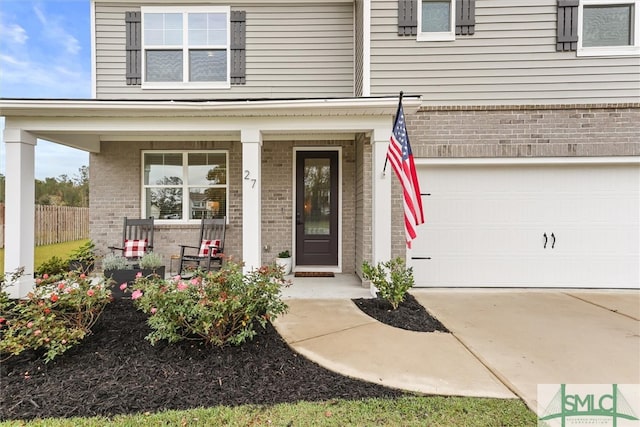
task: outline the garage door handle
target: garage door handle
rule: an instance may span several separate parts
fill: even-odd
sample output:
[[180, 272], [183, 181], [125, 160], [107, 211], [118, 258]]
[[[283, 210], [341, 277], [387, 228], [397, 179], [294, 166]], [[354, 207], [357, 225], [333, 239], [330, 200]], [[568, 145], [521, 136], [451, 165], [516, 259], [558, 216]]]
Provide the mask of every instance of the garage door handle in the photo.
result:
[[544, 244], [543, 248], [547, 249], [546, 248], [547, 242], [548, 242], [548, 238], [546, 232], [543, 234], [544, 240]]
[[556, 238], [553, 232], [551, 235], [551, 237], [553, 240], [552, 239], [552, 244], [551, 248], [553, 249], [555, 245], [556, 241]]

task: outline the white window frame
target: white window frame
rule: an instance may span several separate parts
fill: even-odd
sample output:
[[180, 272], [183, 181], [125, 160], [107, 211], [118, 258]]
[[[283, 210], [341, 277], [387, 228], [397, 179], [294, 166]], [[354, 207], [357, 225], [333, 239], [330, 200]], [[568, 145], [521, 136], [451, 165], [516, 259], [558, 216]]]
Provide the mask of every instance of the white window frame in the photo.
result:
[[422, 32], [422, 16], [423, 0], [418, 0], [418, 24], [417, 41], [455, 41], [456, 19], [455, 15], [456, 11], [456, 0], [450, 0], [450, 31], [446, 32]]
[[[623, 56], [640, 55], [640, 0], [581, 0], [578, 9], [578, 37], [577, 56]], [[626, 46], [608, 46], [586, 47], [582, 47], [583, 33], [583, 10], [584, 6], [606, 6], [609, 5], [631, 5], [633, 14], [632, 24], [632, 45]]]
[[[212, 154], [225, 154], [226, 174], [225, 184], [217, 184], [208, 186], [211, 188], [225, 188], [226, 200], [225, 205], [227, 210], [224, 214], [229, 222], [229, 150], [141, 150], [141, 218], [146, 218], [151, 215], [146, 211], [147, 202], [146, 197], [147, 197], [146, 188], [159, 188], [163, 186], [157, 185], [145, 184], [144, 178], [145, 168], [145, 154], [182, 154], [183, 159], [182, 168], [182, 176], [183, 182], [181, 186], [183, 192], [182, 209], [182, 219], [165, 219], [159, 218], [154, 220], [159, 224], [191, 224], [200, 223], [201, 219], [190, 219], [190, 211], [191, 205], [189, 201], [189, 187], [202, 188], [204, 185], [189, 185], [188, 174], [188, 155], [201, 153]], [[172, 188], [176, 186], [167, 186], [167, 188]]]
[[[163, 7], [149, 6], [141, 6], [142, 34], [142, 89], [229, 89], [231, 86], [230, 69], [231, 55], [230, 40], [231, 36], [230, 27], [230, 6], [167, 6]], [[189, 52], [190, 48], [188, 40], [188, 13], [226, 13], [226, 45], [197, 46], [196, 49], [226, 49], [227, 59], [226, 81], [220, 82], [189, 82]], [[158, 50], [158, 47], [148, 47], [145, 38], [145, 13], [178, 13], [182, 14], [183, 24], [183, 41], [181, 46], [162, 46], [163, 50], [182, 50], [183, 58], [183, 82], [146, 82], [146, 54], [147, 50]]]

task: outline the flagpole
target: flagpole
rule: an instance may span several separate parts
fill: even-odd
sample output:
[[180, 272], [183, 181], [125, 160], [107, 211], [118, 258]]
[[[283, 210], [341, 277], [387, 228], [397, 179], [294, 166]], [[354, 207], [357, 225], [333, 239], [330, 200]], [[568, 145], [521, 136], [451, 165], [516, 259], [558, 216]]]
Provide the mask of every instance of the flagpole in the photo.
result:
[[[403, 91], [400, 91], [399, 96], [399, 102], [397, 111], [393, 121], [394, 127], [399, 113], [400, 108], [402, 104], [403, 95]], [[386, 169], [388, 162], [388, 157], [385, 157], [385, 161], [383, 169], [383, 176], [386, 176]]]

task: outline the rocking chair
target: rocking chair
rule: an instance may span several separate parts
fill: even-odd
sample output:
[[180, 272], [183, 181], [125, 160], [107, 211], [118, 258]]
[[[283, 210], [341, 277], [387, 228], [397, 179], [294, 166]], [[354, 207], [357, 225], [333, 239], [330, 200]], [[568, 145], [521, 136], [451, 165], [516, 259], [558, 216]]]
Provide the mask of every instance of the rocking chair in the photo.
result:
[[205, 271], [219, 270], [222, 265], [222, 259], [221, 255], [223, 254], [226, 225], [226, 217], [222, 218], [210, 219], [203, 218], [201, 223], [198, 246], [180, 245], [180, 258], [178, 274], [182, 275], [199, 269]]
[[148, 252], [153, 251], [154, 222], [154, 218], [144, 219], [130, 219], [125, 216], [123, 228], [122, 246], [109, 246], [112, 252], [117, 251], [121, 251], [123, 256], [128, 260], [133, 262], [137, 261]]

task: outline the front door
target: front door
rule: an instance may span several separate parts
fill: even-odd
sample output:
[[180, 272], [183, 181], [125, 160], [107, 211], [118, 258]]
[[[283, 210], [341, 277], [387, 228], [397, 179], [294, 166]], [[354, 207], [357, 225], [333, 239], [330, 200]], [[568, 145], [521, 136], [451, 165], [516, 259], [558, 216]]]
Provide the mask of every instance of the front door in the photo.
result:
[[298, 151], [296, 157], [296, 265], [305, 266], [338, 266], [338, 151]]

